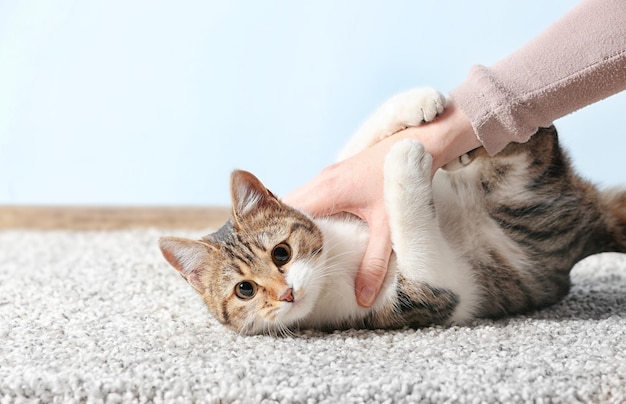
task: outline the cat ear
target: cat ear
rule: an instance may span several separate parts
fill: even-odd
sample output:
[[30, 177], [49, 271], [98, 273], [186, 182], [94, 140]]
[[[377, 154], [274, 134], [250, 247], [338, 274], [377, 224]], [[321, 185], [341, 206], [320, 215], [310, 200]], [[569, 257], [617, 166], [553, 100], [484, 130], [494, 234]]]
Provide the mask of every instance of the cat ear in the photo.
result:
[[240, 217], [257, 210], [266, 208], [279, 206], [279, 200], [263, 185], [259, 179], [249, 172], [241, 170], [235, 170], [231, 176], [231, 192], [233, 205], [233, 209], [235, 217]]
[[205, 288], [200, 277], [205, 267], [210, 260], [212, 247], [205, 243], [198, 241], [175, 237], [162, 237], [159, 241], [159, 246], [164, 257], [181, 275], [191, 286], [199, 292], [203, 293]]

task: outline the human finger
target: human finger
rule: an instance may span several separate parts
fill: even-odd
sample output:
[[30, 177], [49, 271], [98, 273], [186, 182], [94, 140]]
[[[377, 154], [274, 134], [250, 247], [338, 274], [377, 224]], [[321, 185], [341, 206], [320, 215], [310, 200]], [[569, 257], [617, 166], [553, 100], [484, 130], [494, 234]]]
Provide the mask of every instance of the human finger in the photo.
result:
[[367, 249], [356, 277], [355, 286], [358, 304], [363, 307], [371, 307], [377, 297], [387, 272], [390, 257], [392, 250], [392, 246], [389, 227], [386, 215], [384, 212], [380, 217], [369, 223], [370, 229], [370, 237], [368, 243]]

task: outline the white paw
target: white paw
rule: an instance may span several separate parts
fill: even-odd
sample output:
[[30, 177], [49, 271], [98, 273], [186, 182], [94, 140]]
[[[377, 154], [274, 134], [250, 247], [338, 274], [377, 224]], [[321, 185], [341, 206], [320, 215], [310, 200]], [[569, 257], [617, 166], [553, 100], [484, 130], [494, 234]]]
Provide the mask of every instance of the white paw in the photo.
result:
[[388, 100], [369, 117], [344, 148], [339, 155], [339, 160], [343, 160], [392, 135], [406, 128], [415, 126], [434, 120], [436, 116], [444, 111], [446, 100], [442, 94], [431, 88], [417, 88], [394, 96]]
[[432, 156], [426, 152], [422, 144], [416, 140], [408, 139], [404, 139], [393, 145], [385, 160], [385, 183], [403, 185], [403, 187], [411, 186], [415, 186], [419, 184], [430, 184], [430, 180], [432, 167]]
[[412, 90], [399, 94], [391, 98], [388, 103], [389, 107], [395, 111], [396, 121], [406, 127], [416, 126], [433, 120], [444, 111], [446, 103], [445, 97], [435, 89], [429, 88], [417, 88]]

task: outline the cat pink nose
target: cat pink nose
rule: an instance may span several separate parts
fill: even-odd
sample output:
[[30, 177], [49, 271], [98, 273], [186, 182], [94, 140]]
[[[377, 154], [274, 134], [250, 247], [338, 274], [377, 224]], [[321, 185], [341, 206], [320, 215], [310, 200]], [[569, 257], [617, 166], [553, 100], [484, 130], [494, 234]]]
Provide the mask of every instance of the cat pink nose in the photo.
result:
[[293, 294], [293, 290], [294, 289], [290, 288], [286, 290], [279, 298], [280, 301], [293, 302], [294, 300]]

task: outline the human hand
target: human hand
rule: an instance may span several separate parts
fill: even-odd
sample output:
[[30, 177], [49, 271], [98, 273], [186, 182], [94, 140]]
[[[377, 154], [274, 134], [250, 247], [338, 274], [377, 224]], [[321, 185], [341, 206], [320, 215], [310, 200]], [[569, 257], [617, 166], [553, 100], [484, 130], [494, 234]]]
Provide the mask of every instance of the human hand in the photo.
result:
[[370, 230], [369, 242], [358, 273], [355, 286], [358, 303], [365, 307], [371, 306], [376, 298], [387, 270], [392, 248], [388, 219], [384, 204], [383, 189], [383, 165], [385, 157], [395, 140], [388, 138], [347, 159], [329, 166], [311, 181], [285, 197], [283, 201], [315, 216], [327, 216], [342, 212], [352, 213], [366, 222]]
[[347, 159], [329, 166], [311, 181], [285, 197], [284, 201], [288, 204], [318, 217], [331, 215], [341, 212], [347, 212], [353, 214], [367, 222], [370, 232], [368, 246], [356, 278], [355, 288], [358, 304], [364, 307], [370, 307], [375, 300], [385, 277], [392, 248], [388, 216], [384, 206], [383, 181], [383, 170], [385, 157], [394, 143], [405, 138], [411, 138], [419, 140], [433, 157], [433, 173], [448, 162], [480, 145], [467, 118], [453, 103], [449, 102], [446, 111], [435, 121], [418, 127], [406, 129], [391, 136]]

